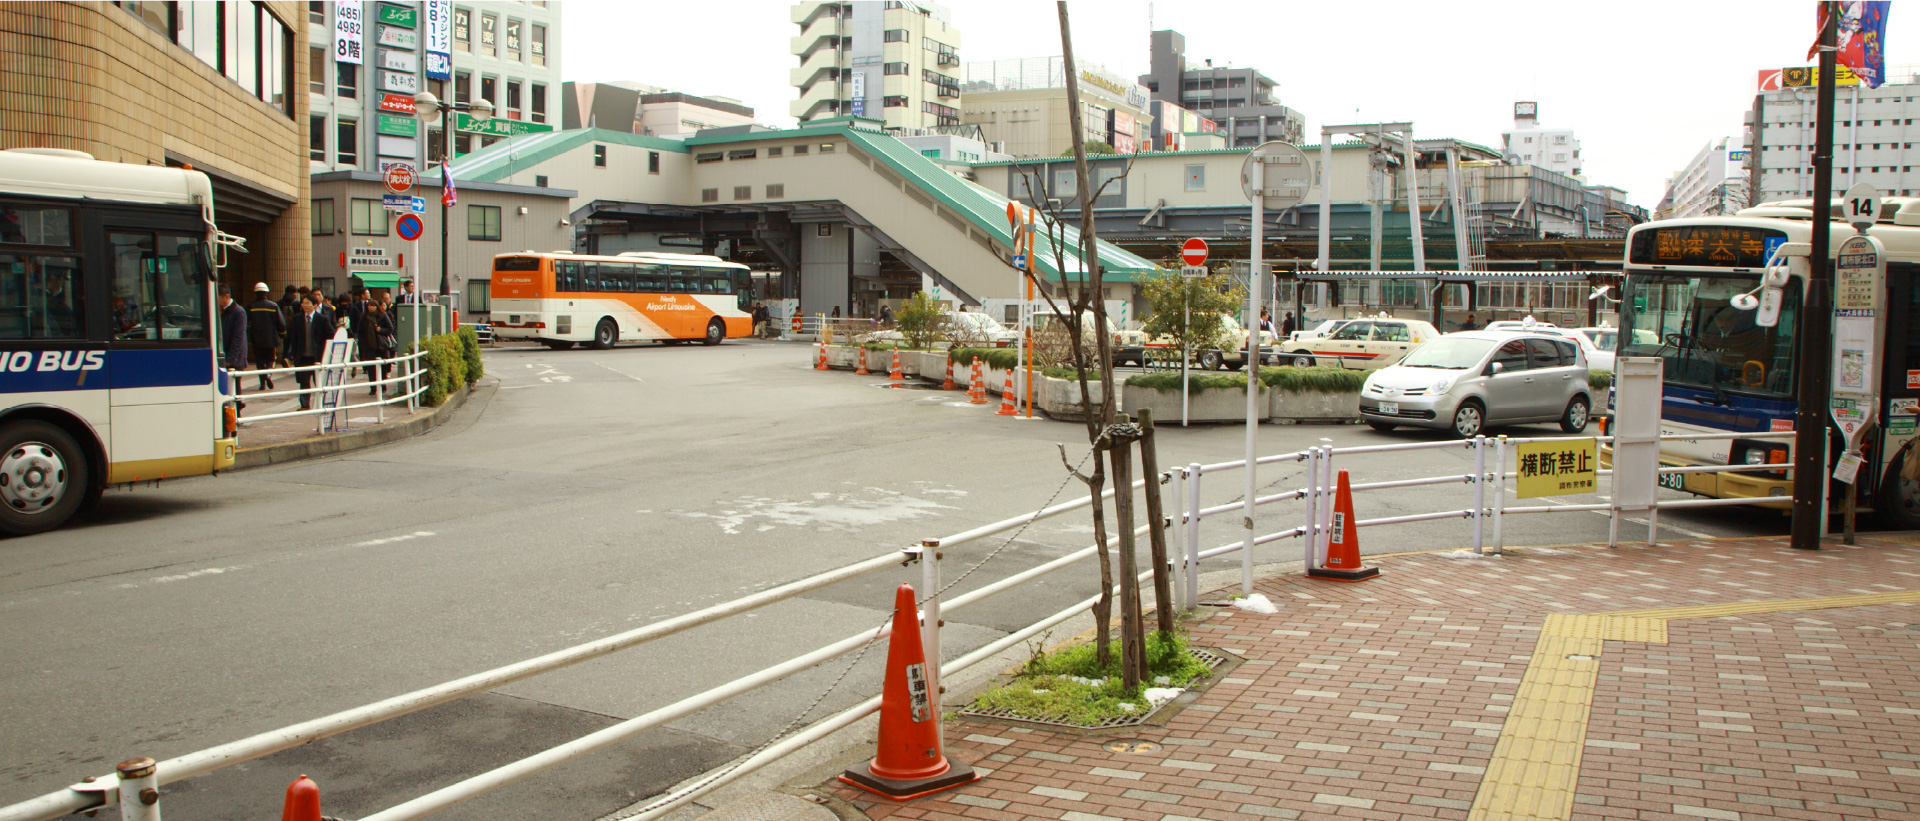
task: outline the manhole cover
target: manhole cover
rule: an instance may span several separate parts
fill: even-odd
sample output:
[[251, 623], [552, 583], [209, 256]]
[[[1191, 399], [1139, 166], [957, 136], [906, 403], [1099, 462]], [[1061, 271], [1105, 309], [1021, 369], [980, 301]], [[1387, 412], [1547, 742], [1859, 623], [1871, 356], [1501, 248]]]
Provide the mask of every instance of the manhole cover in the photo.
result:
[[1142, 739], [1115, 739], [1103, 743], [1103, 748], [1111, 752], [1134, 754], [1145, 754], [1159, 751], [1162, 747], [1158, 743]]

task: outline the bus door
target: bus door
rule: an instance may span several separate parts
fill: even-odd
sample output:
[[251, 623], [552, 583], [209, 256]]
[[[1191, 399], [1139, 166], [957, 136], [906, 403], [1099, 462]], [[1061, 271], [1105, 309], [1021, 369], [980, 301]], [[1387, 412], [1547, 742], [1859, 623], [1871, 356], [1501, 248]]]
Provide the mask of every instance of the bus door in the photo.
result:
[[[111, 450], [115, 464], [140, 473], [139, 478], [156, 478], [160, 472], [184, 472], [177, 461], [210, 457], [221, 426], [216, 388], [209, 258], [202, 225], [195, 219], [175, 221], [147, 214], [136, 218], [104, 213], [100, 241], [109, 345], [108, 389], [111, 408]], [[210, 434], [203, 438], [181, 434], [202, 427]], [[117, 471], [108, 481], [131, 481]]]
[[[1901, 456], [1902, 448], [1914, 439], [1916, 421], [1920, 416], [1920, 287], [1915, 287], [1914, 276], [1920, 273], [1920, 264], [1893, 262], [1888, 263], [1888, 313], [1883, 357], [1882, 396], [1877, 422], [1881, 435], [1872, 439], [1883, 446], [1877, 450], [1885, 457], [1867, 460], [1868, 465], [1882, 466], [1885, 458]], [[1864, 498], [1870, 489], [1876, 489], [1885, 476], [1883, 468], [1864, 478], [1860, 489]]]

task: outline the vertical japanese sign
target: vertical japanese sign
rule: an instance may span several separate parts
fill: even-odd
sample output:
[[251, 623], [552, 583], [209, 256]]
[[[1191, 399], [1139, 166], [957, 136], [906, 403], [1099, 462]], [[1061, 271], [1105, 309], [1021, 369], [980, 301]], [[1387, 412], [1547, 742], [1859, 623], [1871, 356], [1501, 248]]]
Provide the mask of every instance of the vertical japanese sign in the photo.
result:
[[1879, 396], [1878, 353], [1883, 332], [1883, 318], [1877, 314], [1885, 278], [1885, 253], [1876, 238], [1857, 234], [1841, 243], [1835, 257], [1832, 383], [1831, 387], [1830, 414], [1846, 439], [1848, 450], [1854, 449], [1860, 433], [1874, 417]]
[[334, 55], [336, 62], [358, 65], [363, 64], [363, 44], [364, 24], [362, 4], [359, 0], [341, 0], [335, 4]]
[[430, 79], [443, 80], [452, 80], [451, 60], [452, 24], [453, 13], [451, 0], [426, 0], [424, 5], [425, 17], [425, 73]]
[[857, 72], [852, 75], [850, 102], [850, 113], [854, 116], [865, 116], [865, 73]]
[[1578, 440], [1560, 440], [1516, 444], [1517, 470], [1516, 495], [1520, 499], [1594, 492], [1597, 486], [1597, 439], [1587, 438]]

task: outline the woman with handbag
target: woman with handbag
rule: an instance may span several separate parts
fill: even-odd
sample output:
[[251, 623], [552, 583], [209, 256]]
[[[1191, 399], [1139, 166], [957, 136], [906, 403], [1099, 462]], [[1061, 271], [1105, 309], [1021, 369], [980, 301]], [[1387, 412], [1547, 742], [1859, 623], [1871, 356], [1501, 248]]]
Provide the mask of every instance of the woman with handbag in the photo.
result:
[[[369, 301], [366, 305], [363, 315], [356, 325], [356, 331], [363, 358], [384, 360], [392, 358], [397, 351], [396, 324], [379, 303]], [[391, 365], [382, 361], [377, 367], [371, 364], [364, 366], [370, 387], [369, 395], [379, 395], [379, 386], [375, 382], [387, 378]]]

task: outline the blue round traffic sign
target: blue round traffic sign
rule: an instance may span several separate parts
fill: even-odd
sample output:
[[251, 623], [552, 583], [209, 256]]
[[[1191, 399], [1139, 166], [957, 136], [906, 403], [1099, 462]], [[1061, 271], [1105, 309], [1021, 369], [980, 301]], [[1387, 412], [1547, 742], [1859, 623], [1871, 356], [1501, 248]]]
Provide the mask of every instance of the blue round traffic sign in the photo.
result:
[[396, 230], [402, 239], [412, 241], [420, 238], [424, 230], [423, 222], [418, 216], [411, 214], [401, 215], [396, 224]]

